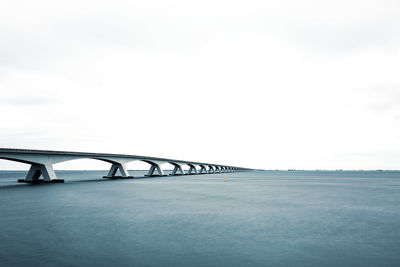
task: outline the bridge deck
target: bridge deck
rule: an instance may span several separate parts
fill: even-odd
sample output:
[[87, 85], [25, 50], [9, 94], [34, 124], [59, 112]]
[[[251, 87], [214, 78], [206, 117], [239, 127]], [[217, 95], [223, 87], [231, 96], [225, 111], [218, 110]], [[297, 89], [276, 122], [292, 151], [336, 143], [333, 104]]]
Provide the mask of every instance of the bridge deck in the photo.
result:
[[0, 153], [19, 154], [23, 154], [58, 155], [66, 156], [67, 155], [71, 156], [94, 157], [103, 157], [136, 159], [141, 160], [141, 159], [168, 162], [177, 162], [186, 164], [207, 165], [217, 165], [226, 166], [228, 165], [215, 164], [199, 162], [180, 160], [165, 158], [146, 156], [135, 155], [123, 154], [99, 153], [91, 152], [84, 152], [62, 151], [44, 150], [22, 149], [4, 148], [0, 148]]

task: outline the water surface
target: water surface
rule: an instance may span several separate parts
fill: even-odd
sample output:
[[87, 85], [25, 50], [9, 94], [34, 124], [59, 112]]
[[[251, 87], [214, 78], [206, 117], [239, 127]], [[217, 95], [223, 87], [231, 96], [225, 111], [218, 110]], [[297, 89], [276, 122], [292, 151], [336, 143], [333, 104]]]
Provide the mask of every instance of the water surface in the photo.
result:
[[[0, 179], [0, 266], [108, 266], [112, 265], [125, 266], [400, 266], [400, 172], [292, 172], [276, 171], [131, 179], [127, 180], [106, 180], [101, 178], [107, 171], [57, 171], [58, 177], [64, 179], [67, 183], [35, 186], [15, 183], [17, 179], [24, 177], [25, 173], [1, 171]], [[145, 172], [132, 172], [136, 176], [142, 176]], [[229, 182], [223, 182], [226, 175]]]

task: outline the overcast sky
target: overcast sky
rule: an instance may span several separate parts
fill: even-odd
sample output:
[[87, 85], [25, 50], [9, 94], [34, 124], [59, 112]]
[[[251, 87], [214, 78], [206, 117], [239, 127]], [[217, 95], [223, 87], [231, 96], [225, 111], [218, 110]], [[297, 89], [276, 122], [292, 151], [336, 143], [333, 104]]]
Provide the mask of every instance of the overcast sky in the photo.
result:
[[[145, 1], [39, 1], [0, 0], [0, 147], [119, 153], [165, 157], [267, 169], [400, 169], [400, 1], [370, 0], [302, 1], [288, 0], [264, 1], [188, 1], [149, 0]], [[97, 168], [101, 163], [82, 161], [63, 163], [58, 168]], [[22, 164], [0, 160], [1, 169], [28, 168]]]

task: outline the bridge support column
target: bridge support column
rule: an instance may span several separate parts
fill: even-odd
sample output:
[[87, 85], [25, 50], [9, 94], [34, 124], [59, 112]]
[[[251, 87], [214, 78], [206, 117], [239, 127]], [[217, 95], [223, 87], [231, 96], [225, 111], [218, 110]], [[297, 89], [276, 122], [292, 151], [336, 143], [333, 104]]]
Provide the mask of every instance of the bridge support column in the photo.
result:
[[215, 173], [213, 166], [209, 166], [208, 174], [209, 173]]
[[[65, 181], [62, 179], [57, 179], [57, 177], [54, 171], [52, 164], [32, 164], [25, 179], [18, 179], [18, 182], [33, 183], [62, 183]], [[42, 177], [43, 175], [43, 179], [39, 179], [41, 175]]]
[[188, 174], [198, 174], [198, 172], [195, 166], [191, 164], [189, 165], [190, 167], [188, 171]]
[[175, 167], [174, 168], [171, 174], [172, 176], [177, 175], [185, 175], [185, 173], [182, 167], [183, 166], [177, 165], [179, 164], [174, 164]]
[[198, 173], [202, 174], [206, 174], [207, 172], [207, 170], [205, 166], [204, 165], [200, 165], [200, 172]]
[[[130, 176], [130, 175], [124, 163], [118, 163], [114, 162], [116, 163], [112, 163], [112, 165], [106, 177], [105, 175], [103, 178], [114, 179], [129, 178], [133, 178], [133, 176]], [[122, 176], [116, 176], [116, 174], [118, 170], [120, 171], [121, 175]]]
[[[153, 163], [150, 168], [148, 174], [144, 176], [165, 176], [165, 175], [159, 164], [155, 164]], [[154, 174], [155, 172], [156, 170], [158, 174]]]

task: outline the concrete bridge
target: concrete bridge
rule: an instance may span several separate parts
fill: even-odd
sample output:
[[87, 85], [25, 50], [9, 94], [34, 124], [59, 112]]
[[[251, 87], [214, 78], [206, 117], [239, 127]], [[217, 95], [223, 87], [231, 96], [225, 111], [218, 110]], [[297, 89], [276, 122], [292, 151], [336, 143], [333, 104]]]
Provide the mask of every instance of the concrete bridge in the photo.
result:
[[[19, 182], [35, 183], [42, 182], [64, 182], [64, 180], [58, 179], [53, 168], [53, 164], [78, 159], [94, 159], [109, 162], [111, 166], [107, 176], [103, 178], [115, 179], [134, 178], [129, 173], [126, 167], [126, 164], [133, 161], [142, 161], [150, 164], [150, 168], [146, 176], [165, 176], [164, 172], [161, 166], [166, 163], [169, 163], [175, 167], [170, 175], [182, 175], [231, 172], [244, 171], [249, 169], [231, 166], [207, 163], [196, 162], [144, 156], [119, 154], [94, 153], [78, 152], [56, 151], [38, 150], [18, 149], [0, 148], [0, 159], [9, 160], [28, 164], [32, 165], [29, 170], [25, 179], [18, 179]], [[190, 167], [186, 173], [183, 168], [186, 165]], [[116, 175], [119, 170], [120, 176]], [[43, 179], [39, 179], [42, 175]]]

